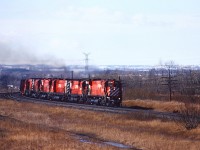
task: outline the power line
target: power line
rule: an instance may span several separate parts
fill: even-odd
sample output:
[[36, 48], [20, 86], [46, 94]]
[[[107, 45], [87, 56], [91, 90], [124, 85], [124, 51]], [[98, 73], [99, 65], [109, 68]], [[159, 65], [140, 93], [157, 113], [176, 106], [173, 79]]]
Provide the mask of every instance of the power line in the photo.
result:
[[90, 53], [83, 52], [83, 53], [85, 56], [85, 71], [87, 72], [89, 68], [89, 57]]

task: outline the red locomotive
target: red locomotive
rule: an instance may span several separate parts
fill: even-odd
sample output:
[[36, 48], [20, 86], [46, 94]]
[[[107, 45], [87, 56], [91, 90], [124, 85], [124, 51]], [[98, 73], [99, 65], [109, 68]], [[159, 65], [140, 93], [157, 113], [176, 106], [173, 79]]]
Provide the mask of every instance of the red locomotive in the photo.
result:
[[20, 89], [22, 95], [52, 100], [59, 100], [71, 102], [84, 103], [101, 105], [112, 106], [121, 106], [122, 102], [122, 87], [121, 82], [120, 80], [110, 79], [70, 79], [48, 78], [31, 78], [29, 79], [23, 79], [21, 80]]

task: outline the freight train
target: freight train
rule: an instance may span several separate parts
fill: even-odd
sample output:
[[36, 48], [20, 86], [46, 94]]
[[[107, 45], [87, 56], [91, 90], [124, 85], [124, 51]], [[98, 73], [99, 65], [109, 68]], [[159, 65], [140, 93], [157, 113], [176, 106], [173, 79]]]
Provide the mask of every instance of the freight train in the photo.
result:
[[20, 85], [20, 91], [22, 95], [41, 99], [56, 100], [62, 101], [79, 103], [92, 104], [110, 106], [115, 106], [120, 107], [122, 103], [122, 87], [121, 80], [109, 79], [74, 79], [52, 78], [29, 78], [27, 79], [22, 79]]

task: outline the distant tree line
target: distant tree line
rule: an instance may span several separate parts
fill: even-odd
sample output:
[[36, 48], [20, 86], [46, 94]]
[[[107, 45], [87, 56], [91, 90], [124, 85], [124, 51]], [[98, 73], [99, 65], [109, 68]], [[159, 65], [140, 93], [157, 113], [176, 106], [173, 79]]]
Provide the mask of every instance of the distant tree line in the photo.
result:
[[[108, 70], [100, 71], [98, 70], [90, 72], [89, 78], [100, 78], [121, 79], [123, 88], [123, 99], [144, 99], [167, 100], [171, 100], [184, 101], [190, 99], [190, 101], [196, 101], [200, 99], [200, 69], [193, 69], [183, 68], [172, 63], [170, 63], [158, 68], [153, 68], [149, 70], [126, 70], [126, 68], [122, 70]], [[63, 72], [49, 71], [24, 71], [22, 72], [18, 70], [12, 71], [1, 71], [0, 76], [0, 88], [7, 88], [7, 85], [13, 85], [19, 87], [21, 79], [31, 77], [56, 77], [71, 78], [73, 73], [74, 78], [81, 78], [81, 76], [86, 76], [85, 74], [79, 73], [80, 74], [74, 73], [66, 68]]]
[[191, 100], [189, 101], [195, 101], [200, 99], [200, 70], [185, 69], [178, 66], [172, 65], [167, 65], [162, 68], [157, 69], [153, 68], [149, 70], [145, 71], [140, 71], [136, 70], [130, 71], [122, 71], [118, 70], [110, 71], [112, 70], [107, 70], [100, 74], [96, 75], [96, 77], [107, 78], [113, 78], [118, 79], [120, 75], [120, 77], [122, 81], [123, 87], [123, 95], [124, 99], [145, 99], [166, 100], [170, 100], [185, 101], [189, 99]]

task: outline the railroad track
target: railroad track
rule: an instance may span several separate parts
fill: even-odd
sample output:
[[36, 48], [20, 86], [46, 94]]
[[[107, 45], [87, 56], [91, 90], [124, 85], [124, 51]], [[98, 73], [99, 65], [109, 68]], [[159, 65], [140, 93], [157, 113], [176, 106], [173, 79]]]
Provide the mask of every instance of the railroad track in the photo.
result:
[[180, 114], [176, 113], [164, 112], [160, 112], [152, 110], [148, 110], [136, 109], [124, 107], [110, 107], [102, 106], [90, 105], [82, 104], [72, 103], [57, 101], [51, 101], [43, 99], [39, 99], [28, 97], [21, 96], [19, 93], [7, 94], [9, 93], [0, 93], [0, 97], [4, 97], [5, 98], [19, 101], [24, 102], [30, 102], [39, 104], [43, 104], [52, 106], [56, 106], [69, 108], [86, 110], [103, 112], [119, 114], [138, 114], [142, 116], [148, 117], [152, 117], [156, 118], [172, 120], [179, 120], [180, 118]]

